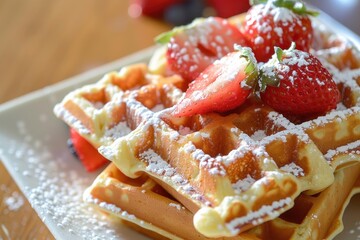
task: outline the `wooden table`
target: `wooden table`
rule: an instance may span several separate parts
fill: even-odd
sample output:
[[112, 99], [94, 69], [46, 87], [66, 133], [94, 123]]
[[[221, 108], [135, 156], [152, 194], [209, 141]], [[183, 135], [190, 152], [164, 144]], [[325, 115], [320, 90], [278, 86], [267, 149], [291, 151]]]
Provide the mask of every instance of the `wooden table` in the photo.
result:
[[[104, 64], [132, 53], [153, 45], [153, 38], [160, 33], [169, 29], [169, 25], [153, 19], [142, 17], [137, 19], [131, 18], [128, 14], [128, 1], [122, 0], [63, 0], [59, 1], [39, 0], [34, 1], [16, 0], [0, 0], [0, 104], [40, 88], [50, 85], [87, 70]], [[52, 235], [36, 214], [18, 188], [0, 161], [0, 239], [53, 239]], [[10, 210], [8, 201], [12, 199], [25, 201], [19, 209]]]
[[[109, 0], [105, 1], [97, 0], [63, 0], [59, 1], [39, 0], [34, 1], [18, 0], [0, 0], [0, 104], [32, 91], [55, 83], [74, 75], [140, 50], [153, 44], [153, 37], [162, 32], [168, 30], [170, 26], [162, 22], [143, 17], [135, 19], [128, 16], [128, 1], [120, 0]], [[0, 239], [53, 239], [52, 235], [36, 214], [0, 162]], [[14, 197], [25, 202], [17, 209], [10, 210], [6, 201]], [[344, 15], [353, 20], [359, 11], [360, 4], [357, 0], [356, 7], [351, 8], [352, 14]], [[355, 24], [353, 30], [360, 34], [360, 26], [357, 21], [352, 20]], [[340, 15], [337, 20], [347, 22]], [[331, 4], [326, 3], [328, 8]]]

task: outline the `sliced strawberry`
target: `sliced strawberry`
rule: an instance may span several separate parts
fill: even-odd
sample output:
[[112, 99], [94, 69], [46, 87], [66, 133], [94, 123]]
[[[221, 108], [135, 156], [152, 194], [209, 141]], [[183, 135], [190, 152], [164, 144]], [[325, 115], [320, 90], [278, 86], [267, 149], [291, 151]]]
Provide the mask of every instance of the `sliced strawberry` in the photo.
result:
[[285, 49], [289, 48], [292, 42], [296, 42], [297, 49], [304, 51], [309, 51], [313, 37], [313, 29], [309, 15], [316, 16], [318, 12], [311, 11], [306, 8], [303, 2], [294, 0], [253, 0], [254, 4], [255, 4], [248, 12], [245, 19], [243, 33], [253, 50], [258, 61], [265, 62], [270, 59], [274, 51], [275, 46]]
[[276, 110], [282, 113], [298, 116], [314, 116], [321, 115], [335, 108], [340, 98], [340, 93], [332, 76], [316, 57], [306, 52], [294, 49], [296, 44], [293, 44], [291, 48], [284, 51], [276, 47], [276, 54], [273, 55], [272, 59], [263, 65], [260, 70], [260, 87], [261, 91], [260, 95], [262, 100]]
[[86, 170], [90, 172], [98, 169], [108, 163], [109, 161], [100, 154], [87, 140], [77, 133], [74, 129], [70, 129], [70, 138], [76, 154], [84, 166]]
[[233, 51], [234, 43], [245, 47], [246, 41], [238, 28], [231, 24], [225, 19], [214, 17], [197, 19], [187, 26], [176, 27], [171, 31], [158, 36], [157, 41], [161, 43], [168, 43], [167, 60], [170, 67], [174, 72], [181, 75], [182, 77], [190, 82], [196, 78], [204, 69], [216, 60], [224, 56], [228, 53]]
[[179, 117], [206, 113], [214, 111], [223, 112], [233, 109], [242, 104], [247, 98], [251, 92], [257, 78], [257, 64], [250, 48], [240, 48], [239, 51], [229, 53], [221, 59], [217, 60], [203, 71], [194, 81], [190, 83], [189, 87], [185, 94], [185, 96], [176, 106], [173, 115]]

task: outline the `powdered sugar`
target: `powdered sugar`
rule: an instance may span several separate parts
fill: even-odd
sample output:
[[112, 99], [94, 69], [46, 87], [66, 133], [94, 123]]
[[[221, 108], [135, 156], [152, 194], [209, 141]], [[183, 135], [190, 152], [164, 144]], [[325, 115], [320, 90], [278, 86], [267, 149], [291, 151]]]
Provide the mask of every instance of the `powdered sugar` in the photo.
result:
[[154, 173], [157, 175], [168, 177], [170, 177], [176, 174], [176, 170], [172, 167], [158, 155], [151, 149], [150, 149], [140, 155], [141, 158], [146, 159], [147, 164], [149, 165], [145, 168], [150, 172]]
[[179, 130], [179, 134], [182, 135], [186, 135], [192, 133], [192, 130], [188, 127], [180, 126]]
[[[262, 24], [261, 21], [263, 15], [272, 15], [273, 18], [275, 23], [279, 25], [281, 24], [285, 26], [286, 25], [290, 23], [292, 23], [296, 21], [299, 21], [297, 16], [290, 10], [286, 8], [280, 7], [275, 7], [272, 2], [273, 1], [268, 1], [268, 2], [265, 6], [265, 7], [260, 4], [259, 5], [255, 5], [252, 9], [253, 13], [250, 15], [252, 15], [252, 19], [249, 18], [251, 17], [247, 17], [247, 22], [245, 22], [249, 25], [254, 25], [257, 29], [259, 33], [263, 33], [264, 35], [269, 32], [273, 30], [272, 28], [272, 27], [266, 24]], [[283, 32], [277, 28], [278, 29], [274, 29], [274, 31], [279, 35], [277, 36], [282, 37]]]
[[162, 104], [158, 104], [154, 106], [151, 110], [154, 112], [158, 112], [164, 109], [164, 105]]
[[10, 197], [5, 198], [5, 200], [4, 201], [10, 211], [16, 211], [21, 208], [24, 204], [24, 200], [22, 196], [17, 192], [13, 192]]
[[298, 126], [301, 128], [307, 129], [312, 127], [313, 126], [322, 126], [332, 121], [336, 120], [340, 122], [344, 120], [350, 115], [360, 113], [360, 107], [356, 106], [355, 107], [349, 108], [345, 110], [341, 111], [333, 111], [324, 116], [321, 116], [316, 119], [309, 121], [303, 123]]
[[169, 206], [173, 207], [180, 211], [181, 209], [185, 209], [184, 208], [181, 204], [175, 203], [169, 203]]
[[[224, 156], [217, 156], [216, 159], [218, 162], [222, 162], [225, 166], [228, 166], [236, 161], [238, 161], [245, 156], [245, 154], [251, 151], [251, 143], [248, 142], [250, 141], [242, 140], [241, 140], [237, 148], [229, 152], [230, 153]], [[245, 134], [241, 135], [244, 137]]]
[[264, 42], [264, 41], [263, 37], [259, 36], [255, 38], [254, 43], [257, 44], [263, 44]]
[[258, 130], [254, 132], [253, 135], [249, 136], [256, 141], [258, 141], [264, 138], [265, 136], [266, 138], [266, 134], [264, 130]]
[[283, 32], [282, 28], [278, 27], [276, 27], [275, 26], [274, 31], [279, 37], [282, 37]]
[[222, 161], [220, 156], [215, 159], [208, 155], [204, 153], [201, 149], [197, 149], [195, 145], [191, 142], [187, 142], [180, 150], [186, 152], [187, 154], [191, 154], [191, 156], [195, 159], [199, 161], [199, 166], [208, 169], [209, 172], [214, 175], [225, 175], [226, 173], [225, 169], [223, 168], [219, 162]]
[[352, 152], [355, 154], [360, 155], [360, 150], [355, 150], [358, 148], [360, 148], [360, 140], [358, 140], [356, 141], [343, 146], [337, 147], [339, 148], [329, 150], [324, 156], [329, 161], [336, 155], [340, 153], [343, 153]]
[[126, 122], [119, 122], [118, 124], [111, 128], [107, 130], [106, 130], [104, 135], [105, 137], [109, 137], [115, 139], [119, 138], [120, 137], [124, 136], [130, 133], [131, 131], [132, 130], [128, 127]]
[[282, 59], [282, 61], [284, 64], [291, 65], [296, 65], [299, 67], [306, 66], [310, 64], [309, 60], [308, 62], [309, 55], [308, 53], [303, 51], [294, 50], [292, 51], [285, 51], [286, 53], [286, 57]]
[[[290, 10], [286, 8], [280, 7], [275, 7], [270, 10], [270, 14], [273, 15], [275, 23], [276, 22], [280, 22], [278, 21], [285, 22], [289, 22], [296, 21], [297, 18], [295, 14]], [[270, 0], [269, 3], [270, 4], [272, 4]]]
[[147, 171], [158, 176], [163, 176], [162, 180], [166, 182], [171, 186], [176, 186], [178, 191], [182, 192], [193, 199], [197, 201], [203, 202], [203, 204], [207, 205], [209, 204], [192, 186], [184, 177], [177, 173], [176, 169], [169, 164], [151, 149], [150, 149], [140, 154], [140, 157], [145, 160], [148, 164], [146, 168]]
[[278, 210], [285, 207], [288, 207], [292, 202], [291, 198], [286, 198], [281, 200], [273, 202], [271, 205], [266, 205], [262, 206], [259, 210], [253, 212], [249, 212], [245, 217], [237, 218], [236, 218], [229, 223], [226, 224], [227, 228], [234, 234], [236, 234], [240, 232], [242, 230], [237, 227], [247, 223], [249, 223], [260, 224], [257, 222], [265, 216], [270, 216], [268, 217], [274, 218], [278, 216], [279, 214], [278, 212], [273, 210]]
[[[65, 150], [59, 152], [61, 145], [53, 143], [59, 137], [50, 138], [45, 134], [41, 138], [35, 137], [28, 133], [32, 131], [25, 122], [18, 122], [18, 133], [23, 139], [27, 136], [32, 136], [31, 141], [22, 143], [15, 141], [11, 141], [7, 142], [6, 148], [1, 148], [0, 152], [2, 156], [11, 156], [13, 163], [13, 169], [22, 175], [22, 177], [26, 182], [24, 192], [32, 205], [39, 213], [47, 223], [51, 223], [56, 225], [60, 233], [68, 239], [70, 238], [79, 239], [118, 239], [115, 227], [110, 224], [104, 217], [87, 204], [82, 201], [82, 195], [85, 189], [92, 182], [94, 175], [86, 173], [77, 161], [72, 158], [66, 146], [66, 142], [62, 143]], [[23, 205], [25, 200], [16, 191], [3, 200], [10, 211], [18, 211]], [[52, 146], [56, 148], [51, 151]]]
[[280, 169], [284, 171], [292, 174], [297, 177], [300, 177], [305, 175], [304, 171], [301, 167], [297, 165], [293, 162], [290, 163], [285, 165], [280, 168]]
[[[333, 65], [324, 59], [322, 55], [324, 54], [319, 51], [318, 50], [315, 54], [320, 57], [319, 58], [321, 62], [331, 74], [333, 77], [334, 81], [338, 84], [343, 84], [354, 92], [360, 93], [360, 87], [358, 83], [357, 82], [357, 78], [359, 78], [360, 76], [360, 69], [346, 69], [341, 71]], [[339, 55], [339, 53], [336, 54]], [[359, 104], [359, 99], [358, 102]]]
[[82, 134], [90, 134], [90, 131], [82, 124], [80, 120], [76, 118], [71, 114], [64, 108], [59, 104], [54, 107], [54, 112], [55, 114], [63, 119], [65, 119], [66, 122], [75, 128]]
[[[226, 24], [226, 20], [221, 23], [213, 17], [211, 17], [204, 19], [196, 19], [193, 23], [186, 27], [181, 27], [176, 30], [179, 32], [183, 32], [188, 38], [183, 38], [181, 43], [185, 46], [180, 46], [178, 42], [172, 40], [168, 47], [169, 47], [171, 53], [170, 56], [172, 59], [176, 59], [176, 64], [180, 66], [180, 65], [185, 64], [190, 62], [193, 67], [189, 70], [192, 72], [196, 70], [199, 64], [195, 64], [204, 60], [209, 61], [210, 57], [202, 52], [196, 47], [199, 45], [205, 46], [205, 48], [209, 48], [214, 49], [215, 58], [219, 58], [223, 56], [232, 50], [227, 46], [227, 42], [224, 38], [228, 38], [233, 34], [233, 30], [229, 28], [226, 34], [220, 35], [216, 33], [222, 28], [222, 24]], [[214, 36], [214, 41], [209, 41], [209, 36]]]
[[232, 184], [233, 188], [234, 188], [234, 192], [237, 194], [239, 194], [249, 189], [251, 186], [256, 180], [249, 175], [247, 175], [247, 177], [243, 179], [238, 180], [235, 184]]
[[95, 198], [86, 192], [83, 197], [85, 202], [95, 204], [104, 209], [112, 213], [121, 215], [122, 218], [129, 220], [134, 220], [137, 218], [132, 214], [127, 213], [129, 212], [124, 211], [120, 208], [112, 204], [104, 202], [102, 202], [98, 199]]

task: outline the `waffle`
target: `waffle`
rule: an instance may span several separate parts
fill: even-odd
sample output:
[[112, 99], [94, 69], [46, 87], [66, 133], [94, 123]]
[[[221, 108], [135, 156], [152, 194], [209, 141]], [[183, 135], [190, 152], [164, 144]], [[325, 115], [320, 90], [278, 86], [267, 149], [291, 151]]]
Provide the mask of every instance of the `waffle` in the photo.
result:
[[[131, 223], [130, 227], [140, 226], [143, 233], [155, 239], [209, 239], [196, 231], [192, 224], [193, 214], [179, 202], [170, 195], [158, 184], [145, 174], [135, 179], [129, 178], [122, 174], [114, 164], [110, 164], [97, 178], [84, 195], [85, 201], [98, 207], [105, 213], [116, 218], [120, 218], [126, 223]], [[301, 194], [296, 200], [294, 207], [277, 218], [262, 224], [235, 237], [227, 238], [215, 238], [218, 239], [237, 239], [241, 240], [252, 239], [272, 239], [275, 235], [277, 240], [294, 239], [331, 239], [343, 229], [342, 216], [345, 208], [351, 197], [360, 191], [360, 163], [354, 168], [344, 168], [336, 173], [334, 183], [327, 189], [316, 195]], [[357, 175], [359, 177], [355, 183]]]
[[[186, 85], [180, 76], [169, 74], [165, 63], [158, 68], [141, 64], [124, 67], [121, 71], [108, 74], [97, 83], [80, 88], [69, 94], [55, 108], [54, 113], [88, 140], [128, 178], [140, 179], [145, 175], [158, 185], [179, 202], [193, 219], [195, 229], [203, 237], [235, 237], [249, 231], [256, 231], [266, 222], [271, 222], [278, 229], [288, 228], [278, 217], [285, 215], [289, 209], [296, 209], [296, 203], [317, 194], [324, 198], [321, 202], [331, 200], [323, 194], [323, 190], [336, 185], [335, 175], [360, 161], [360, 118], [359, 95], [360, 57], [355, 47], [335, 34], [325, 30], [319, 25], [313, 51], [321, 60], [333, 75], [342, 93], [342, 100], [336, 109], [326, 115], [312, 119], [299, 119], [292, 116], [283, 116], [262, 103], [255, 97], [249, 98], [244, 105], [225, 115], [213, 113], [180, 118], [174, 118], [171, 114], [173, 107], [181, 98]], [[349, 193], [344, 192], [338, 196], [339, 206], [343, 206], [341, 196], [345, 196]], [[163, 233], [163, 224], [155, 232]], [[305, 231], [299, 226], [295, 231]], [[231, 20], [236, 22], [242, 17]], [[150, 62], [158, 62], [156, 58]], [[359, 173], [355, 173], [354, 180]]]

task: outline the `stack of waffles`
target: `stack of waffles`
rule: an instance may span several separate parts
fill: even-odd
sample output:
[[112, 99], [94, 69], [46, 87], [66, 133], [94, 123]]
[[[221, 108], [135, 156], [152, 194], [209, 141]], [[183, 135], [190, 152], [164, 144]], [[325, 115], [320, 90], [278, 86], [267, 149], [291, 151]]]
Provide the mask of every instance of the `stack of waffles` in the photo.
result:
[[[120, 71], [109, 73], [96, 83], [85, 86], [70, 93], [54, 109], [55, 114], [99, 150], [111, 163], [97, 178], [84, 194], [85, 201], [94, 204], [112, 217], [120, 218], [132, 227], [156, 239], [331, 239], [342, 230], [342, 214], [351, 196], [360, 191], [360, 54], [353, 44], [330, 31], [320, 23], [315, 23], [315, 39], [312, 51], [331, 72], [342, 93], [342, 99], [337, 108], [322, 116], [313, 119], [301, 120], [278, 113], [255, 97], [250, 97], [242, 106], [227, 114], [200, 114], [189, 117], [173, 117], [174, 106], [183, 96], [187, 84], [180, 76], [167, 74], [161, 58], [163, 50], [157, 52], [149, 64], [140, 63], [123, 67]], [[231, 21], [241, 21], [242, 17], [238, 16]]]

